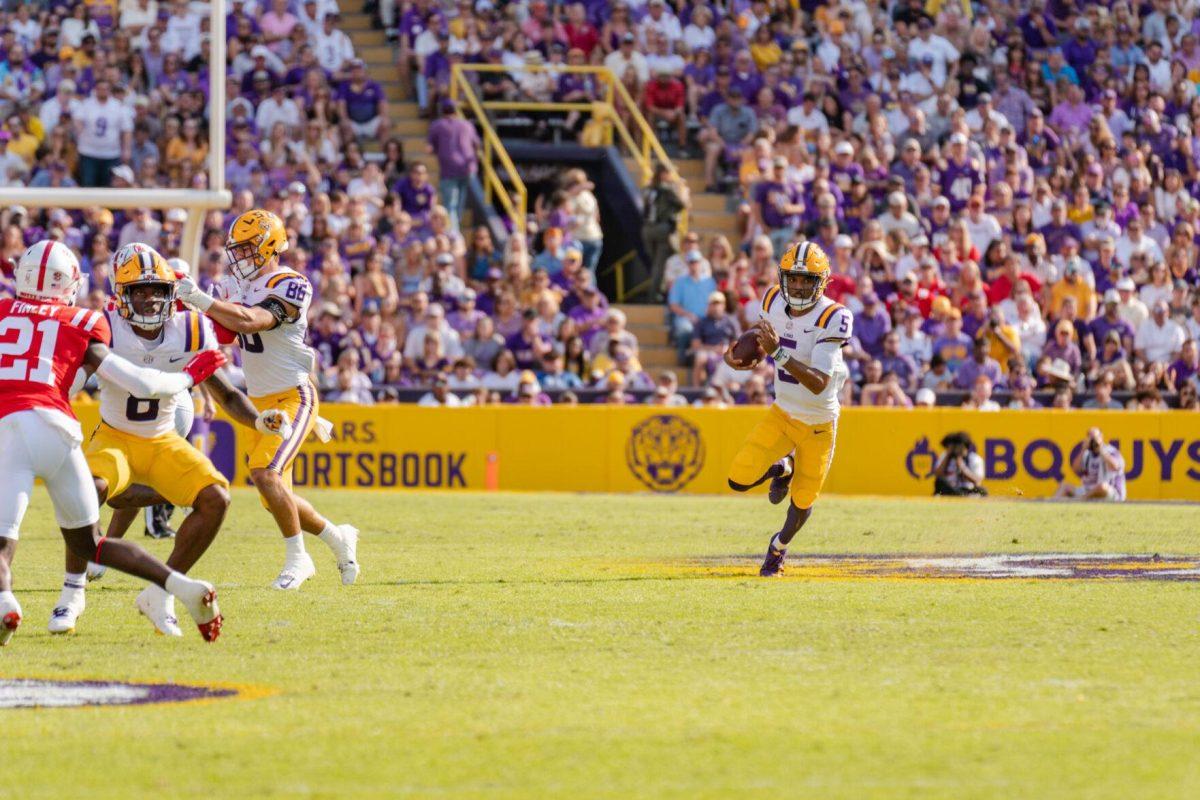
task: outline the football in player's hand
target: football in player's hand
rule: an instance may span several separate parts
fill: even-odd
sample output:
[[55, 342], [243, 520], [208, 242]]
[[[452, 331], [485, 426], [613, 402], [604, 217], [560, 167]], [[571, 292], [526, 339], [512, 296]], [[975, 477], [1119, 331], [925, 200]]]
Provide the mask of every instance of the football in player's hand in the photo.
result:
[[731, 355], [734, 360], [744, 365], [755, 365], [766, 356], [758, 341], [757, 334], [757, 328], [751, 327], [740, 336], [734, 343]]

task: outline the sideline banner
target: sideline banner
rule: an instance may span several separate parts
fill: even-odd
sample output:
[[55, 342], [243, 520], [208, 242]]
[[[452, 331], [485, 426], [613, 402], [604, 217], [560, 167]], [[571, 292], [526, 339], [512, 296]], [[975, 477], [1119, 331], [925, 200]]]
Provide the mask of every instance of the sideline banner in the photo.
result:
[[[295, 484], [302, 487], [404, 489], [411, 488], [555, 491], [727, 493], [726, 472], [736, 450], [765, 408], [712, 409], [632, 407], [550, 407], [420, 408], [412, 405], [364, 406], [324, 404], [320, 413], [334, 423], [334, 440], [325, 444], [309, 439], [295, 462]], [[1097, 425], [1125, 456], [1130, 499], [1200, 500], [1200, 414], [1169, 412], [1008, 411], [984, 413], [950, 409], [910, 410], [849, 408], [842, 412], [827, 493], [928, 496], [932, 491], [932, 469], [945, 433], [962, 430], [973, 436], [986, 467], [986, 485], [993, 494], [1048, 497], [1063, 478], [1077, 482], [1070, 469], [1071, 456], [1089, 427]], [[245, 430], [220, 418], [214, 422], [209, 452], [218, 468], [236, 485], [249, 484], [244, 464]], [[87, 434], [96, 425], [98, 411], [94, 403], [76, 407]]]

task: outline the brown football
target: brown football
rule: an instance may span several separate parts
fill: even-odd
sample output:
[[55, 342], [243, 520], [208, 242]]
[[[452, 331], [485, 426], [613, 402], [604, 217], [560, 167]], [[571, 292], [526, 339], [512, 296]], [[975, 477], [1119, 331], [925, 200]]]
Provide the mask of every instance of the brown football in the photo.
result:
[[734, 342], [732, 354], [733, 359], [743, 364], [756, 363], [762, 360], [766, 355], [758, 343], [756, 328], [749, 328]]

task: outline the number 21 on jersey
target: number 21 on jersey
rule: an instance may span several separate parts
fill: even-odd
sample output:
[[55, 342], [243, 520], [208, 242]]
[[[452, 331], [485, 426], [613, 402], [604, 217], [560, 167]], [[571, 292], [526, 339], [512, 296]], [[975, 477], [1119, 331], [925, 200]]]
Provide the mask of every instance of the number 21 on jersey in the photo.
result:
[[0, 380], [29, 381], [54, 385], [53, 361], [60, 325], [57, 319], [44, 319], [37, 323], [26, 317], [10, 316], [0, 320]]

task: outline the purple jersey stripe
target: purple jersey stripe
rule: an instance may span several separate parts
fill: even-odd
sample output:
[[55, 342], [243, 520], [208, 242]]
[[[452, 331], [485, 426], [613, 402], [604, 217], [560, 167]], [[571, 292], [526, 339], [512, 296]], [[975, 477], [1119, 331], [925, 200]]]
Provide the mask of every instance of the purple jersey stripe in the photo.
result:
[[267, 467], [281, 473], [285, 467], [296, 453], [306, 437], [306, 429], [312, 414], [313, 402], [313, 391], [310, 385], [301, 385], [298, 389], [301, 401], [299, 410], [293, 423], [293, 432], [291, 438], [287, 440], [278, 448], [274, 457]]

